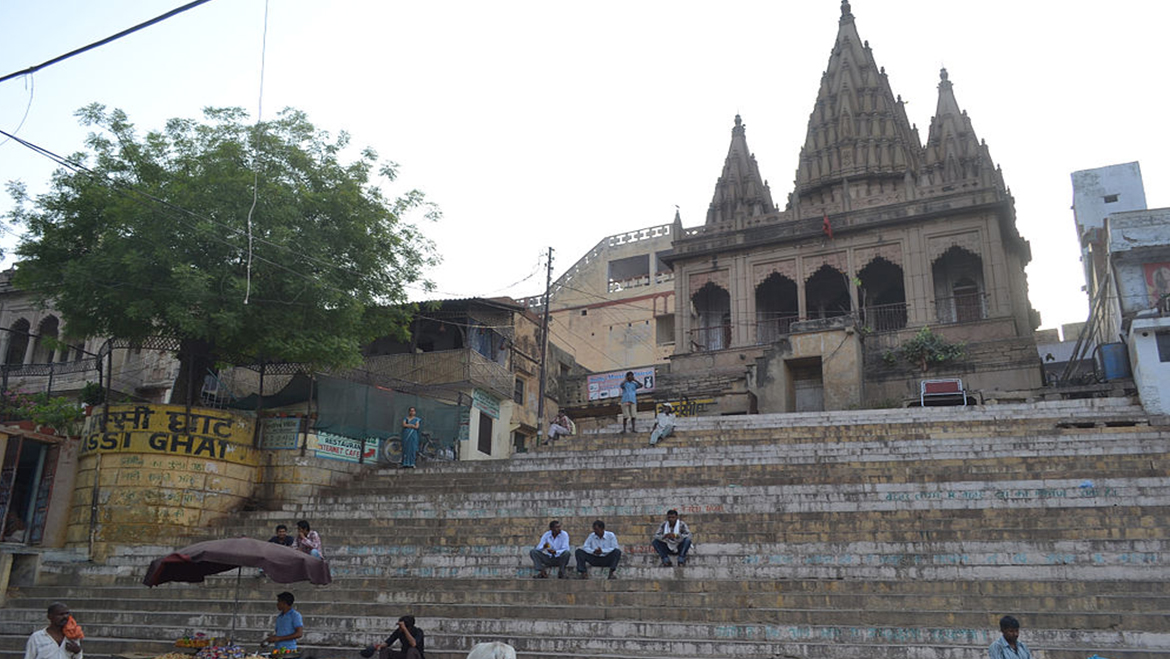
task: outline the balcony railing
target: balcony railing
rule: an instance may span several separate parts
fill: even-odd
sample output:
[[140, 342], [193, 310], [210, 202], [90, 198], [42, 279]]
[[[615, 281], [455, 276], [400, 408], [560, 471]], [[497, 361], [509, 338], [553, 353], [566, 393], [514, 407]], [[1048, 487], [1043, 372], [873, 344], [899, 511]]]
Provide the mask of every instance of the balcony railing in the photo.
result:
[[908, 319], [907, 304], [903, 302], [881, 305], [876, 305], [863, 308], [861, 314], [861, 320], [862, 326], [873, 332], [878, 333], [895, 331], [906, 328]]
[[799, 314], [759, 314], [756, 325], [756, 344], [765, 344], [774, 342], [790, 333], [790, 325], [799, 320]]
[[974, 322], [982, 320], [987, 318], [988, 296], [983, 293], [973, 293], [950, 297], [943, 297], [935, 298], [936, 322], [940, 324], [952, 324]]
[[511, 400], [514, 390], [514, 376], [507, 368], [470, 349], [384, 355], [367, 358], [367, 368], [379, 374], [407, 382], [425, 385], [462, 385], [467, 384], [488, 389], [502, 398]]
[[725, 349], [731, 345], [731, 325], [722, 325], [717, 326], [696, 328], [690, 331], [691, 344], [693, 351], [712, 351]]

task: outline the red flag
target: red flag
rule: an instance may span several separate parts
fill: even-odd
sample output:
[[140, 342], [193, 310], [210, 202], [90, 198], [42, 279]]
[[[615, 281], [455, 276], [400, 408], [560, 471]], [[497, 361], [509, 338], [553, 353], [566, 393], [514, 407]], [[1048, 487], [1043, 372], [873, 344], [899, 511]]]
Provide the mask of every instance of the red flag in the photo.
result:
[[830, 239], [834, 238], [831, 224], [828, 217], [826, 212], [823, 216], [822, 232]]

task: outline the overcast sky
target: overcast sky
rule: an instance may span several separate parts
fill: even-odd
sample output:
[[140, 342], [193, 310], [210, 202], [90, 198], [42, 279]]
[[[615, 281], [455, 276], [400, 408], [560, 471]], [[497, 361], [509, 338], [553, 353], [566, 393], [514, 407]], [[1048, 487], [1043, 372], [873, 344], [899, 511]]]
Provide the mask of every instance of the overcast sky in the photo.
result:
[[[297, 107], [322, 129], [350, 132], [356, 146], [368, 146], [401, 165], [401, 178], [388, 192], [419, 187], [443, 210], [444, 220], [425, 228], [445, 260], [431, 275], [441, 297], [538, 294], [544, 287], [539, 258], [553, 246], [555, 277], [608, 235], [669, 222], [678, 204], [685, 226], [701, 225], [727, 151], [735, 113], [743, 115], [749, 145], [780, 206], [791, 189], [800, 145], [838, 27], [839, 0], [684, 2], [436, 2], [272, 0], [269, 6], [263, 111], [267, 119], [282, 107]], [[1170, 2], [1160, 0], [1068, 1], [854, 0], [855, 23], [924, 139], [936, 106], [939, 68], [946, 65], [958, 100], [1001, 168], [1016, 200], [1018, 229], [1033, 245], [1028, 286], [1045, 328], [1086, 319], [1087, 310], [1071, 209], [1071, 171], [1140, 160], [1149, 207], [1169, 206], [1170, 148], [1166, 119], [1165, 26], [1170, 23]], [[258, 113], [264, 0], [215, 0], [158, 25], [21, 79], [0, 83], [0, 128], [63, 155], [80, 150], [85, 133], [72, 113], [92, 101], [123, 109], [144, 133], [172, 117], [198, 117], [205, 106], [239, 106]], [[174, 8], [183, 0], [0, 0], [0, 75], [24, 69]], [[23, 179], [34, 193], [45, 190], [53, 165], [14, 142], [0, 143], [0, 181]], [[12, 226], [2, 239], [11, 263]], [[3, 194], [0, 213], [12, 206]]]

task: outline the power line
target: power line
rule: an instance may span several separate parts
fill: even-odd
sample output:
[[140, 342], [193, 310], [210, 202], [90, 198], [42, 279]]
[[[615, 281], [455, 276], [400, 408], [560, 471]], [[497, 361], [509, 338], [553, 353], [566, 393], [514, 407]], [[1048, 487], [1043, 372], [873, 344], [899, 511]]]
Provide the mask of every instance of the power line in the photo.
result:
[[206, 3], [211, 0], [196, 0], [187, 4], [101, 40], [74, 50], [37, 65], [0, 77], [0, 83], [24, 75], [30, 74], [80, 54], [107, 44], [140, 30], [168, 19], [195, 7]]
[[[22, 118], [16, 128], [12, 131], [14, 134], [19, 132], [23, 126], [29, 114], [33, 100], [35, 89], [35, 79], [30, 76], [27, 81], [27, 85], [29, 89], [29, 98], [24, 112]], [[12, 138], [7, 138], [0, 142], [0, 146], [7, 143]]]

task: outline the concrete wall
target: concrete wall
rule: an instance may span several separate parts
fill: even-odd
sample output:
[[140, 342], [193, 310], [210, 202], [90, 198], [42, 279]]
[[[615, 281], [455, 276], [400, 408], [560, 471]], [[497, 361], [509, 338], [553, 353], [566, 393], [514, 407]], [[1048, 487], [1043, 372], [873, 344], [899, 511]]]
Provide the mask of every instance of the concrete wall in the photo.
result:
[[104, 557], [112, 545], [141, 543], [170, 544], [177, 538], [188, 537], [231, 511], [239, 509], [252, 496], [260, 460], [258, 451], [252, 447], [255, 420], [247, 416], [218, 410], [191, 408], [189, 415], [183, 406], [145, 405], [111, 405], [106, 432], [102, 432], [100, 413], [88, 418], [78, 464], [66, 539], [69, 546], [92, 546], [94, 557]]
[[[1072, 172], [1074, 218], [1081, 236], [1088, 229], [1103, 229], [1105, 217], [1113, 213], [1145, 209], [1146, 201], [1139, 162], [1121, 164]], [[1113, 195], [1118, 198], [1114, 201], [1105, 201]]]
[[863, 363], [862, 342], [852, 326], [846, 327], [834, 327], [791, 335], [788, 342], [779, 344], [768, 350], [759, 361], [758, 374], [755, 390], [760, 413], [795, 412], [801, 410], [800, 393], [801, 384], [797, 381], [799, 364], [815, 370], [819, 364], [821, 379], [822, 410], [841, 410], [858, 407], [862, 401], [862, 367]]
[[1121, 313], [1125, 315], [1154, 307], [1159, 294], [1170, 294], [1170, 266], [1152, 284], [1148, 284], [1145, 268], [1147, 264], [1170, 263], [1170, 208], [1163, 208], [1114, 214], [1109, 217], [1108, 246]]
[[1128, 341], [1129, 355], [1133, 377], [1143, 408], [1150, 414], [1165, 415], [1170, 414], [1170, 361], [1161, 361], [1157, 345], [1157, 334], [1162, 333], [1170, 334], [1170, 317], [1134, 319]]
[[[550, 337], [573, 356], [579, 364], [593, 371], [615, 370], [632, 365], [664, 363], [674, 349], [671, 327], [662, 328], [666, 337], [660, 341], [657, 317], [674, 315], [673, 272], [659, 269], [659, 255], [671, 249], [674, 226], [666, 224], [605, 237], [553, 283], [551, 300]], [[645, 277], [622, 277], [622, 271], [617, 268], [624, 259], [645, 257], [648, 271]], [[523, 300], [535, 313], [541, 310], [539, 296]]]

